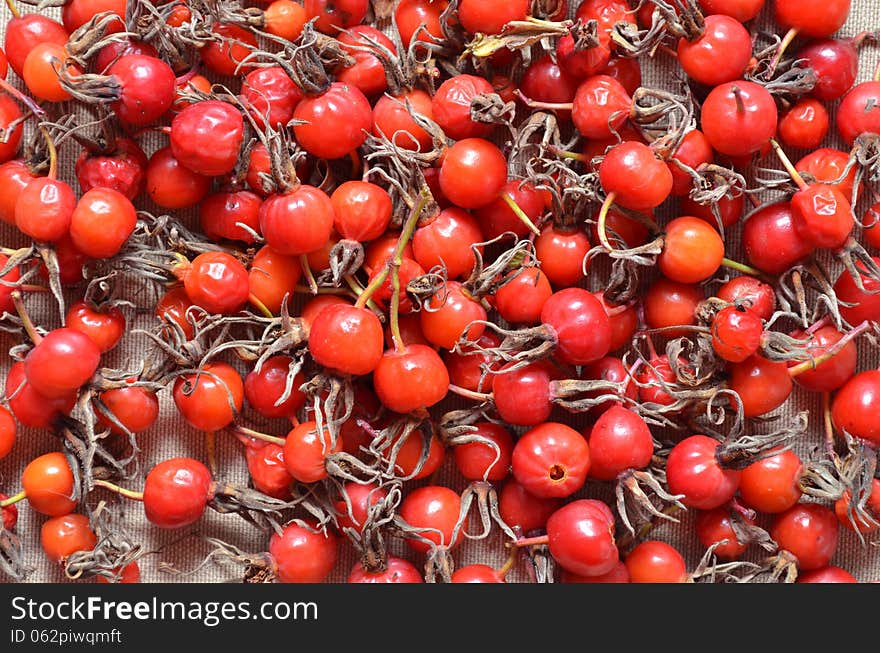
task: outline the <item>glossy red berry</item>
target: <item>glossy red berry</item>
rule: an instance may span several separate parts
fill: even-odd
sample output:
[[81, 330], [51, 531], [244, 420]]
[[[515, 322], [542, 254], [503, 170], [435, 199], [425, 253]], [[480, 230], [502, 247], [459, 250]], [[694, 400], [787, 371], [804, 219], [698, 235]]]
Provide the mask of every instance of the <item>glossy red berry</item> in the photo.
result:
[[553, 498], [542, 498], [532, 495], [520, 484], [514, 479], [510, 479], [502, 488], [499, 495], [499, 511], [505, 522], [512, 527], [519, 527], [525, 533], [545, 528], [548, 518], [561, 506], [561, 500]]
[[495, 405], [500, 417], [506, 422], [514, 425], [533, 426], [543, 423], [548, 419], [552, 408], [549, 385], [552, 380], [557, 377], [557, 372], [551, 364], [545, 361], [538, 361], [513, 370], [505, 369], [510, 368], [513, 363], [501, 368], [492, 380], [492, 388]]
[[[423, 538], [428, 540], [436, 546], [452, 548], [461, 541], [463, 534], [462, 528], [455, 533], [455, 527], [458, 522], [461, 504], [460, 496], [449, 488], [429, 485], [411, 491], [404, 499], [400, 507], [400, 515], [406, 523], [417, 530]], [[418, 552], [427, 553], [431, 547], [428, 543], [415, 539], [406, 540], [411, 548]]]
[[307, 523], [303, 526], [293, 522], [284, 527], [280, 533], [274, 532], [269, 542], [269, 553], [273, 559], [275, 576], [280, 583], [319, 583], [325, 581], [335, 566], [338, 558], [339, 541], [335, 535], [319, 528], [315, 523]]
[[243, 381], [237, 370], [225, 362], [214, 362], [205, 365], [198, 373], [188, 373], [178, 377], [173, 387], [173, 398], [176, 406], [188, 423], [198, 430], [212, 432], [222, 429], [232, 423], [243, 407], [244, 389]]
[[24, 370], [29, 384], [39, 393], [50, 398], [62, 398], [70, 395], [92, 378], [100, 362], [101, 351], [97, 344], [85, 334], [70, 328], [59, 328], [48, 333], [28, 354], [24, 363]]
[[614, 538], [614, 518], [606, 505], [599, 501], [588, 499], [574, 501], [557, 510], [548, 520], [547, 525], [550, 553], [560, 566], [567, 571], [583, 576], [597, 576], [608, 573], [618, 565], [619, 555]]
[[496, 89], [485, 79], [476, 75], [461, 74], [444, 81], [438, 88], [432, 99], [431, 107], [434, 121], [442, 128], [447, 137], [457, 140], [486, 137], [492, 130], [492, 124], [473, 121], [471, 117], [471, 105], [475, 97], [494, 93]]
[[858, 52], [849, 40], [819, 39], [810, 42], [798, 51], [797, 58], [805, 60], [806, 65], [817, 75], [817, 82], [811, 92], [812, 96], [824, 101], [834, 100], [841, 97], [852, 88], [858, 73]]
[[701, 124], [703, 132], [714, 149], [723, 154], [734, 157], [748, 156], [760, 150], [774, 136], [777, 125], [777, 108], [772, 96], [765, 88], [753, 82], [743, 81], [735, 81], [716, 86], [703, 103]]
[[833, 511], [821, 505], [812, 503], [804, 503], [796, 505], [777, 517], [770, 530], [771, 537], [776, 541], [780, 549], [790, 552], [796, 557], [799, 569], [807, 571], [819, 569], [827, 566], [834, 555], [838, 544], [838, 521]]
[[478, 440], [456, 445], [453, 450], [456, 467], [466, 479], [474, 481], [485, 480], [496, 482], [502, 480], [508, 476], [514, 444], [512, 436], [506, 428], [498, 424], [487, 422], [479, 422], [474, 425], [475, 429], [467, 435]]
[[686, 581], [687, 577], [686, 564], [681, 554], [673, 547], [663, 542], [654, 540], [641, 543], [630, 552], [625, 561], [626, 567], [632, 583], [681, 583]]
[[880, 403], [880, 371], [874, 370], [868, 370], [855, 375], [841, 387], [834, 397], [832, 404], [832, 417], [835, 427], [840, 431], [844, 431], [855, 437], [860, 438], [874, 445], [880, 445], [880, 422], [878, 410]]
[[610, 349], [611, 339], [611, 331], [610, 322], [602, 304], [591, 292], [578, 288], [567, 288], [553, 294], [544, 304], [541, 310], [541, 320], [552, 332], [556, 339], [555, 355], [561, 362], [577, 365], [584, 365], [595, 361], [606, 355]]
[[638, 211], [652, 209], [660, 205], [671, 193], [673, 182], [672, 174], [665, 163], [657, 159], [652, 150], [648, 146], [632, 141], [626, 141], [612, 148], [606, 155], [599, 168], [600, 183], [607, 194], [615, 193], [614, 202], [625, 208]]
[[21, 476], [21, 483], [30, 507], [38, 513], [54, 517], [68, 514], [74, 510], [78, 502], [75, 493], [75, 482], [73, 472], [65, 455], [59, 452], [51, 452], [33, 459], [24, 469]]
[[712, 347], [719, 356], [727, 361], [737, 363], [745, 360], [756, 352], [761, 345], [764, 328], [762, 320], [756, 313], [745, 307], [728, 306], [719, 311], [712, 320], [711, 329]]
[[306, 396], [299, 388], [307, 381], [300, 371], [291, 377], [294, 360], [286, 355], [274, 355], [265, 360], [260, 367], [249, 372], [244, 380], [244, 390], [247, 403], [262, 416], [270, 418], [286, 418], [293, 419], [306, 402]]
[[298, 103], [294, 111], [294, 119], [305, 122], [294, 126], [294, 134], [298, 143], [309, 153], [319, 158], [332, 159], [343, 157], [359, 147], [364, 141], [372, 126], [372, 110], [369, 102], [360, 90], [350, 85], [335, 81], [326, 92], [316, 97], [307, 97]]
[[782, 405], [792, 393], [793, 381], [788, 372], [787, 364], [783, 361], [772, 361], [756, 354], [743, 361], [731, 366], [728, 387], [739, 395], [745, 417], [756, 417], [768, 413]]
[[740, 79], [752, 56], [752, 43], [750, 34], [740, 21], [725, 15], [707, 15], [705, 19], [701, 35], [693, 40], [680, 39], [677, 50], [679, 62], [685, 72], [698, 83], [713, 86]]
[[612, 480], [627, 470], [642, 470], [650, 464], [654, 449], [651, 432], [644, 420], [639, 415], [621, 406], [611, 406], [596, 421], [589, 433], [589, 442], [591, 462], [589, 473], [591, 477], [601, 480]]
[[793, 506], [800, 500], [802, 493], [799, 482], [803, 466], [801, 459], [790, 449], [756, 461], [741, 471], [739, 492], [746, 505], [762, 513], [773, 514], [784, 512]]
[[342, 441], [338, 436], [334, 444], [331, 440], [331, 435], [325, 427], [318, 428], [315, 421], [305, 421], [294, 427], [285, 438], [284, 451], [284, 459], [287, 470], [294, 479], [303, 483], [314, 483], [327, 478], [326, 459], [328, 455], [340, 451], [342, 447]]
[[448, 373], [440, 356], [432, 349], [424, 345], [414, 344], [405, 346], [398, 350], [392, 349], [385, 352], [374, 372], [374, 382], [376, 393], [384, 406], [397, 413], [406, 413], [436, 404], [446, 396], [449, 383]]
[[330, 240], [335, 217], [335, 209], [329, 197], [320, 189], [305, 184], [297, 188], [281, 194], [272, 195], [263, 202], [259, 212], [260, 229], [268, 245], [281, 254], [297, 256], [312, 252], [324, 246]]
[[799, 34], [812, 37], [826, 37], [837, 31], [846, 21], [850, 11], [851, 0], [775, 0], [775, 19], [783, 27], [797, 30]]
[[443, 193], [451, 202], [463, 208], [470, 209], [483, 207], [495, 199], [507, 180], [507, 167], [505, 157], [498, 148], [490, 142], [479, 138], [469, 138], [457, 142], [447, 150], [441, 166], [439, 181]]
[[[375, 314], [369, 309], [343, 304], [327, 306], [314, 320], [309, 335], [309, 350], [314, 360], [321, 365], [345, 374], [363, 375], [374, 371], [382, 358], [384, 346], [382, 326]], [[359, 347], [351, 348], [351, 342], [357, 342]]]
[[513, 449], [512, 460], [513, 476], [530, 493], [542, 498], [567, 497], [580, 489], [585, 483], [590, 467], [590, 448], [583, 436], [572, 428], [560, 423], [548, 422], [531, 429], [521, 436]]
[[666, 464], [667, 483], [671, 493], [684, 495], [681, 500], [686, 506], [703, 510], [709, 510], [720, 507], [732, 499], [738, 488], [741, 474], [739, 471], [723, 468], [717, 457], [719, 441], [704, 435], [695, 435], [682, 440], [671, 451]]

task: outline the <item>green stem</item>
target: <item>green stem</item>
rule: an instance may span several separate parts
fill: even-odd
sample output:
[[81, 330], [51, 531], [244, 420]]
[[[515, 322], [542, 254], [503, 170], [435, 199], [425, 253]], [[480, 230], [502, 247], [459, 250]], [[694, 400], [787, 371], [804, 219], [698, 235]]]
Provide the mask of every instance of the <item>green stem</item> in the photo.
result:
[[0, 501], [0, 508], [4, 508], [15, 504], [25, 499], [27, 495], [23, 489], [22, 491], [4, 500]]
[[541, 231], [510, 195], [506, 192], [501, 192], [501, 198], [519, 219], [530, 231], [536, 235], [540, 235]]
[[138, 501], [143, 501], [143, 492], [139, 492], [127, 489], [101, 479], [97, 479], [93, 481], [95, 486], [102, 487], [127, 498]]
[[721, 264], [724, 267], [738, 271], [745, 274], [759, 278], [763, 278], [763, 274], [760, 270], [742, 263], [724, 257]]
[[427, 204], [429, 197], [428, 192], [423, 192], [417, 204], [411, 212], [404, 224], [394, 251], [391, 257], [383, 268], [367, 286], [359, 297], [355, 305], [360, 308], [364, 307], [372, 296], [382, 285], [388, 277], [394, 261], [398, 261], [398, 268], [402, 259], [402, 255], [406, 245], [412, 237], [422, 212]]

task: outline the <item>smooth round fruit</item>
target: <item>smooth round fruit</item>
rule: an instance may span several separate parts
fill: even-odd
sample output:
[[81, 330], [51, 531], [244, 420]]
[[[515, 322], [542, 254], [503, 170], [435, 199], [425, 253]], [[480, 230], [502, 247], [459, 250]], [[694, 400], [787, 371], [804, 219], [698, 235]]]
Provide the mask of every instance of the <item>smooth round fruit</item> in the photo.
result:
[[69, 463], [65, 455], [59, 452], [53, 452], [45, 454], [34, 459], [26, 466], [21, 475], [21, 484], [31, 508], [37, 512], [54, 517], [68, 514], [74, 510], [78, 502], [74, 495], [75, 483], [73, 473]]
[[625, 561], [626, 567], [632, 583], [681, 583], [687, 580], [687, 570], [685, 561], [679, 552], [668, 544], [655, 540], [642, 542], [631, 551]]
[[547, 532], [550, 553], [559, 565], [567, 571], [583, 576], [597, 576], [608, 573], [618, 565], [619, 555], [614, 538], [614, 518], [606, 505], [599, 501], [587, 499], [573, 501], [557, 510], [547, 521]]
[[209, 500], [213, 498], [213, 484], [210, 471], [205, 465], [191, 458], [174, 458], [162, 462], [153, 467], [146, 477], [143, 493], [143, 505], [146, 517], [151, 523], [160, 528], [180, 528], [194, 523], [200, 519]]
[[723, 468], [715, 456], [720, 445], [718, 441], [705, 435], [694, 435], [683, 440], [674, 446], [669, 455], [666, 466], [667, 484], [671, 494], [684, 495], [681, 500], [687, 507], [703, 510], [709, 510], [720, 507], [732, 499], [739, 486], [741, 473], [735, 470]]
[[512, 460], [513, 474], [519, 484], [532, 494], [541, 498], [560, 498], [569, 496], [584, 486], [590, 467], [590, 448], [583, 436], [571, 427], [555, 422], [547, 422], [529, 430], [520, 437], [513, 449]]
[[821, 505], [812, 503], [803, 503], [796, 505], [777, 517], [770, 530], [771, 537], [776, 541], [780, 549], [790, 552], [797, 558], [798, 568], [805, 571], [816, 570], [827, 566], [833, 557], [838, 545], [838, 537], [839, 523], [833, 511]]
[[282, 529], [281, 533], [274, 532], [269, 542], [269, 553], [274, 563], [274, 570], [277, 580], [282, 583], [319, 583], [325, 581], [335, 566], [338, 556], [339, 541], [336, 536], [326, 531], [318, 530], [317, 524], [307, 524], [308, 528], [295, 523], [290, 523]]

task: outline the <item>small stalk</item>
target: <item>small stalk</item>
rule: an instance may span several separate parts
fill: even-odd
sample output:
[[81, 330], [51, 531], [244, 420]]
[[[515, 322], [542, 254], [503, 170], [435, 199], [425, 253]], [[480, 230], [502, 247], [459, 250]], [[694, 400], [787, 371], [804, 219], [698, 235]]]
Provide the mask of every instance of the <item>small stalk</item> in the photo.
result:
[[[351, 289], [355, 296], [358, 297], [364, 292], [364, 288], [360, 285], [354, 277], [350, 275], [347, 275], [342, 278]], [[373, 299], [371, 299], [366, 302], [366, 306], [373, 310], [380, 318], [380, 320], [384, 320], [383, 312]]]
[[123, 488], [117, 485], [101, 479], [95, 479], [92, 483], [96, 486], [104, 488], [127, 498], [137, 501], [143, 501], [143, 492], [139, 492]]
[[29, 109], [33, 114], [39, 118], [43, 118], [45, 115], [45, 111], [31, 98], [26, 95], [4, 80], [0, 80], [0, 90], [2, 90], [14, 97]]
[[57, 151], [53, 140], [47, 129], [41, 126], [40, 130], [46, 142], [49, 154], [49, 169], [47, 175], [48, 178], [54, 180], [57, 176]]
[[207, 431], [205, 434], [205, 443], [209, 469], [211, 473], [212, 477], [216, 477], [218, 469], [216, 457], [216, 433], [213, 431]]
[[573, 103], [552, 103], [536, 101], [523, 94], [521, 90], [517, 89], [515, 93], [528, 107], [533, 108], [551, 110], [556, 110], [571, 111], [573, 107]]
[[725, 257], [722, 260], [721, 266], [738, 271], [745, 274], [759, 278], [763, 278], [764, 276], [760, 270], [742, 263]]
[[419, 221], [420, 216], [426, 205], [429, 198], [426, 193], [422, 193], [418, 203], [411, 212], [404, 224], [394, 251], [391, 258], [375, 278], [370, 282], [356, 301], [355, 306], [362, 309], [371, 297], [382, 285], [388, 277], [393, 260], [402, 260], [402, 254], [407, 243], [411, 238]]
[[275, 316], [265, 305], [262, 301], [257, 298], [253, 293], [249, 293], [248, 300], [255, 308], [257, 308], [261, 314], [270, 319], [273, 319]]
[[501, 567], [495, 570], [498, 577], [503, 580], [515, 566], [519, 556], [519, 549], [515, 547], [510, 549], [512, 550]]
[[299, 260], [303, 273], [303, 275], [307, 280], [309, 291], [312, 295], [318, 294], [318, 286], [310, 266], [306, 255], [300, 255]]
[[839, 468], [840, 460], [835, 448], [836, 443], [831, 408], [831, 397], [829, 392], [822, 393], [823, 409], [824, 443], [827, 454], [837, 468]]
[[771, 139], [770, 143], [780, 161], [800, 190], [804, 190], [808, 188], [808, 185], [784, 152], [781, 147], [775, 139]]
[[870, 327], [870, 322], [864, 321], [835, 343], [819, 356], [803, 362], [789, 368], [789, 375], [793, 378], [801, 374], [815, 369], [835, 356], [854, 339], [867, 331]]
[[606, 228], [607, 215], [616, 197], [616, 192], [611, 192], [606, 196], [599, 213], [597, 223], [597, 231], [600, 242], [605, 249], [610, 252], [614, 249], [607, 237]]
[[238, 434], [251, 438], [283, 446], [286, 441], [282, 438], [273, 436], [239, 425], [235, 425], [231, 428]]
[[737, 107], [737, 112], [741, 115], [745, 114], [746, 110], [745, 105], [742, 98], [742, 91], [738, 86], [734, 86], [730, 89], [734, 96]]
[[783, 38], [774, 56], [769, 65], [766, 75], [768, 79], [773, 75], [785, 52], [798, 34], [798, 30], [794, 28], [790, 28]]
[[519, 548], [536, 545], [547, 545], [549, 542], [549, 535], [543, 535], [539, 536], [527, 538], [523, 538], [516, 540], [513, 544], [514, 547]]
[[492, 395], [488, 393], [482, 393], [473, 391], [453, 384], [449, 384], [448, 389], [449, 391], [458, 396], [476, 401], [484, 402], [492, 399]]
[[25, 499], [27, 495], [23, 489], [22, 491], [1, 501], [0, 502], [0, 508], [4, 508], [15, 504]]
[[42, 341], [43, 337], [37, 332], [36, 328], [31, 319], [24, 306], [21, 295], [20, 290], [15, 290], [10, 294], [16, 311], [21, 321], [26, 333], [34, 345], [38, 345]]
[[6, 4], [14, 18], [21, 18], [21, 14], [14, 1], [15, 0], [5, 0]]
[[504, 201], [517, 217], [529, 230], [537, 236], [541, 233], [538, 228], [529, 217], [509, 194], [505, 192], [503, 192], [500, 197]]

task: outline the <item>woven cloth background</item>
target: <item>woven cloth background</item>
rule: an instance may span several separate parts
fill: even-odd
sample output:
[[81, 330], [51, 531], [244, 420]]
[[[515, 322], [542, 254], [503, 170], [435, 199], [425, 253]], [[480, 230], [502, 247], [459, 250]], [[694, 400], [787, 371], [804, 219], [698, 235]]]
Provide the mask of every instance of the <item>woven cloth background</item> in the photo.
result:
[[[240, 569], [234, 566], [209, 564], [188, 575], [174, 575], [161, 571], [159, 563], [169, 561], [182, 570], [195, 569], [210, 549], [197, 535], [211, 535], [251, 552], [266, 551], [268, 537], [234, 515], [219, 515], [209, 510], [193, 532], [163, 531], [149, 527], [138, 504], [130, 503], [126, 506], [125, 525], [134, 540], [153, 553], [140, 561], [143, 582], [221, 582], [241, 580]], [[203, 438], [186, 425], [172, 406], [168, 393], [163, 393], [160, 418], [151, 430], [139, 436], [145, 470], [170, 457], [186, 455], [205, 460]], [[0, 463], [0, 489], [10, 495], [19, 490], [19, 475], [28, 461], [38, 455], [58, 449], [59, 441], [49, 433], [21, 428], [15, 451]], [[65, 580], [60, 568], [46, 559], [40, 548], [40, 528], [45, 518], [33, 511], [21, 503], [18, 530], [24, 545], [27, 564], [34, 568], [28, 582], [53, 582]], [[863, 547], [852, 533], [841, 528], [840, 546], [833, 562], [847, 569], [862, 581], [880, 579], [880, 562], [874, 546]], [[679, 524], [662, 524], [651, 535], [679, 547], [692, 570], [704, 551], [694, 536], [692, 515], [684, 515]], [[821, 440], [821, 408], [819, 397], [798, 390], [784, 408], [784, 412], [810, 411], [810, 435], [798, 443], [796, 450], [805, 458]], [[217, 457], [223, 480], [246, 483], [247, 475], [241, 444], [230, 435], [219, 433]], [[456, 551], [455, 558], [458, 565], [480, 562], [499, 566], [506, 554], [498, 538], [476, 542], [467, 542]], [[851, 16], [839, 35], [851, 36], [861, 31], [880, 28], [880, 4], [873, 0], [853, 0]], [[669, 85], [674, 68], [668, 56], [660, 53], [654, 61], [643, 61], [643, 85], [659, 88]], [[27, 305], [40, 324], [47, 327], [59, 325], [57, 307], [45, 296], [28, 296]], [[112, 366], [123, 367], [126, 361], [138, 360], [144, 350], [144, 340], [128, 336], [108, 362]], [[79, 149], [70, 141], [60, 152], [60, 175], [76, 187], [72, 168]], [[346, 543], [340, 550], [340, 560], [331, 580], [343, 581], [357, 560], [353, 548]], [[870, 77], [880, 55], [880, 50], [871, 44], [862, 47], [859, 81]], [[461, 488], [461, 482], [449, 455], [438, 482]], [[21, 246], [25, 241], [5, 224], [0, 230], [0, 243], [6, 247]], [[737, 229], [728, 231], [728, 257], [742, 259]], [[877, 355], [861, 344], [860, 370], [878, 366]], [[152, 133], [139, 140], [148, 154], [164, 144], [162, 135]], [[246, 418], [270, 432], [284, 435], [284, 424], [260, 422], [246, 409]], [[756, 22], [757, 29], [773, 29], [769, 17], [772, 0], [768, 0], [768, 7]], [[608, 488], [589, 485], [583, 495], [608, 497]], [[7, 349], [17, 344], [8, 335], [0, 333], [0, 347]], [[391, 545], [392, 553], [411, 557], [405, 546]], [[0, 14], [0, 30], [11, 16], [4, 5]], [[138, 206], [160, 215], [162, 211], [144, 200]], [[521, 564], [510, 579], [526, 579]], [[194, 212], [182, 212], [181, 217], [193, 225]], [[580, 421], [568, 415], [558, 416], [576, 426]], [[0, 363], [0, 375], [5, 376], [9, 359]], [[57, 19], [58, 9], [46, 9], [45, 13]], [[602, 280], [597, 275], [589, 281], [598, 288]], [[130, 325], [139, 326], [144, 320], [131, 318]], [[832, 134], [827, 144], [839, 147]], [[18, 83], [10, 69], [9, 77]], [[759, 550], [750, 554], [760, 558]]]

